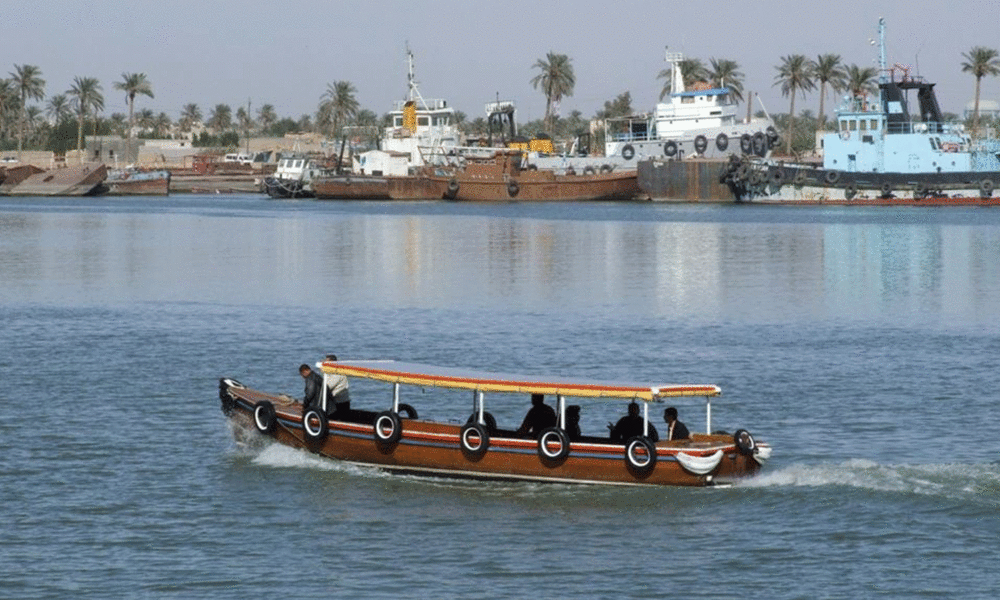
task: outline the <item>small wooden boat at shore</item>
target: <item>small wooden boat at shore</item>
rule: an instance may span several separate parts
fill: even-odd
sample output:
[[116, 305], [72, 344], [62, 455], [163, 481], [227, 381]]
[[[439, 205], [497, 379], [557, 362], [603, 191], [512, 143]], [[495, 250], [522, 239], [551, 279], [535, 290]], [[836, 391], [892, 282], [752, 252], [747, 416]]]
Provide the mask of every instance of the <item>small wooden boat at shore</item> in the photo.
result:
[[169, 190], [171, 174], [167, 169], [145, 169], [129, 167], [121, 169], [110, 169], [104, 184], [107, 188], [107, 195], [117, 196], [154, 195], [164, 196], [169, 194]]
[[571, 170], [565, 173], [557, 173], [551, 170], [521, 168], [522, 153], [516, 150], [506, 151], [500, 150], [488, 159], [469, 159], [465, 167], [449, 175], [434, 175], [429, 178], [445, 185], [445, 199], [472, 201], [626, 201], [635, 199], [640, 196], [636, 171], [614, 171], [600, 172], [592, 168], [579, 174]]
[[[346, 417], [331, 418], [320, 407], [306, 410], [294, 399], [251, 389], [233, 379], [220, 378], [219, 393], [222, 409], [232, 422], [238, 440], [265, 435], [285, 445], [354, 464], [373, 466], [396, 472], [451, 477], [595, 484], [705, 486], [755, 474], [772, 453], [769, 444], [756, 442], [749, 432], [741, 429], [732, 434], [711, 431], [711, 399], [722, 393], [716, 385], [671, 385], [509, 375], [390, 361], [325, 361], [316, 364], [327, 388], [328, 379], [335, 376], [358, 377], [391, 385], [382, 399], [386, 410], [351, 410]], [[568, 435], [568, 398], [639, 403], [643, 408], [643, 433], [620, 442], [604, 437]], [[485, 395], [515, 395], [521, 403], [530, 393], [555, 396], [557, 423], [531, 438], [499, 426], [486, 408]], [[649, 405], [687, 397], [704, 398], [706, 405], [706, 434], [691, 433], [690, 439], [654, 442], [650, 435]], [[472, 414], [449, 423], [419, 418], [414, 407], [404, 403], [403, 386], [424, 389], [463, 390], [472, 392]]]

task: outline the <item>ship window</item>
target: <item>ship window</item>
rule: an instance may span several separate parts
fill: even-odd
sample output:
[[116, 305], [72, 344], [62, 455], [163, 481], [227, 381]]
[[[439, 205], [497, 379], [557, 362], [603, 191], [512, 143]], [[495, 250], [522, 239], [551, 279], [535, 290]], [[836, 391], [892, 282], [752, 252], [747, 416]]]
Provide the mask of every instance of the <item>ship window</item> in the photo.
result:
[[393, 120], [393, 126], [396, 127], [402, 127], [403, 121], [401, 116], [395, 116]]
[[852, 119], [848, 121], [848, 129], [851, 131], [855, 131], [857, 128], [857, 121]]
[[859, 128], [862, 132], [867, 130], [867, 121], [863, 119], [859, 121]]
[[425, 116], [421, 116], [419, 117], [418, 118], [418, 126], [428, 126], [429, 124], [429, 117]]
[[871, 119], [870, 124], [870, 128], [873, 132], [878, 130], [878, 123], [879, 123], [877, 119]]
[[694, 98], [689, 96], [686, 96], [681, 98], [681, 102], [684, 104], [690, 104], [695, 102]]

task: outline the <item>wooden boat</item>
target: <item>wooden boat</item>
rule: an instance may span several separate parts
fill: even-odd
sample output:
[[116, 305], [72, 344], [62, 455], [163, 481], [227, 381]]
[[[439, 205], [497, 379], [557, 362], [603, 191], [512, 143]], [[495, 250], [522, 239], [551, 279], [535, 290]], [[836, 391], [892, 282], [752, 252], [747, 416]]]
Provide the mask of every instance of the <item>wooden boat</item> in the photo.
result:
[[620, 171], [598, 172], [593, 169], [580, 173], [570, 171], [560, 174], [551, 170], [531, 169], [525, 170], [521, 168], [522, 152], [514, 150], [496, 152], [491, 158], [470, 160], [464, 168], [450, 175], [436, 175], [431, 178], [445, 184], [445, 195], [446, 199], [474, 201], [573, 201], [632, 200], [640, 195], [636, 171]]
[[3, 168], [3, 175], [0, 179], [0, 195], [9, 195], [10, 191], [30, 176], [45, 172], [44, 170], [33, 165], [27, 164], [19, 164], [18, 166]]
[[167, 169], [143, 169], [130, 167], [122, 169], [110, 169], [104, 183], [108, 190], [106, 195], [122, 196], [145, 195], [168, 195], [171, 175]]
[[[636, 401], [644, 407], [643, 432], [649, 434], [649, 405], [687, 396], [706, 399], [706, 432], [711, 432], [711, 399], [721, 393], [716, 385], [674, 385], [545, 378], [490, 373], [391, 361], [324, 361], [316, 364], [324, 378], [324, 390], [330, 376], [358, 377], [389, 384], [385, 411], [353, 410], [345, 421], [328, 418], [321, 408], [304, 411], [301, 404], [288, 396], [271, 394], [251, 389], [232, 379], [220, 379], [219, 392], [223, 412], [232, 420], [237, 437], [264, 435], [288, 446], [304, 449], [330, 458], [399, 472], [452, 477], [633, 485], [643, 484], [703, 486], [754, 474], [772, 453], [769, 444], [756, 442], [749, 432], [692, 434], [687, 440], [653, 442], [643, 434], [618, 443], [607, 437], [578, 436], [571, 440], [567, 433], [567, 398]], [[485, 394], [515, 395], [521, 403], [532, 393], [555, 396], [558, 426], [545, 429], [535, 439], [498, 426], [485, 406]], [[472, 391], [473, 412], [463, 426], [461, 420], [449, 423], [420, 419], [412, 406], [404, 403], [403, 386]]]

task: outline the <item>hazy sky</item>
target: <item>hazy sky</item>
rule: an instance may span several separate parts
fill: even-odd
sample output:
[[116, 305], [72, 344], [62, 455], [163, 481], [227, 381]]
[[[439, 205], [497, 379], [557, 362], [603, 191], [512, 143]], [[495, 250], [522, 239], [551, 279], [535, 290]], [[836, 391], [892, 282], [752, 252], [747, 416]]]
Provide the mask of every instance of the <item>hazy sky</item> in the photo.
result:
[[[537, 2], [297, 0], [191, 1], [3, 0], [0, 24], [1, 76], [23, 63], [40, 66], [48, 95], [67, 91], [75, 76], [95, 76], [102, 82], [107, 114], [127, 111], [123, 94], [112, 88], [123, 72], [145, 72], [152, 83], [156, 99], [140, 98], [136, 105], [177, 118], [184, 103], [196, 102], [206, 116], [218, 102], [237, 107], [251, 101], [253, 113], [264, 103], [273, 104], [281, 117], [313, 113], [329, 81], [348, 80], [354, 84], [361, 105], [381, 115], [406, 93], [405, 46], [408, 42], [416, 58], [416, 75], [425, 98], [442, 98], [472, 118], [482, 116], [484, 104], [498, 97], [516, 101], [521, 122], [544, 116], [544, 97], [530, 85], [535, 61], [551, 51], [570, 56], [577, 79], [575, 93], [563, 102], [562, 115], [579, 109], [587, 118], [618, 94], [630, 90], [635, 111], [651, 110], [658, 97], [665, 47], [708, 61], [709, 57], [736, 59], [745, 75], [745, 90], [759, 92], [769, 112], [788, 112], [788, 101], [774, 85], [775, 68], [787, 54], [839, 53], [846, 64], [872, 65], [877, 51], [868, 41], [876, 36], [878, 16], [886, 17], [889, 62], [911, 66], [935, 83], [943, 111], [960, 113], [974, 93], [974, 77], [961, 71], [962, 54], [977, 44], [1000, 49], [1000, 3], [995, 0], [828, 2], [717, 0], [709, 2]], [[982, 98], [1000, 100], [1000, 77], [983, 81]], [[818, 110], [818, 91], [796, 100], [796, 109]]]

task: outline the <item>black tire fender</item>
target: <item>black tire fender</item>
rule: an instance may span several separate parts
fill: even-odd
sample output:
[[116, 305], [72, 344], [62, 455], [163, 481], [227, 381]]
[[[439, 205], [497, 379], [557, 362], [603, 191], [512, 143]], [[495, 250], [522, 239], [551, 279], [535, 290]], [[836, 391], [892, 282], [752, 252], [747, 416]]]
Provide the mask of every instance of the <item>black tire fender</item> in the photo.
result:
[[277, 421], [276, 412], [273, 404], [269, 401], [263, 400], [254, 407], [253, 420], [256, 427], [260, 432], [269, 435], [273, 435], [277, 429]]
[[622, 149], [622, 158], [628, 161], [632, 159], [635, 155], [635, 151], [634, 147], [630, 144], [626, 144]]
[[676, 142], [672, 140], [668, 140], [664, 145], [664, 155], [668, 157], [672, 157], [676, 155], [678, 151], [678, 147]]
[[490, 437], [486, 427], [476, 422], [467, 423], [461, 428], [459, 436], [460, 445], [464, 454], [471, 459], [478, 459], [485, 455], [489, 447]]
[[377, 443], [384, 445], [392, 445], [398, 443], [402, 435], [402, 423], [398, 414], [391, 411], [382, 411], [376, 415], [373, 428], [375, 439]]
[[625, 459], [627, 467], [641, 474], [645, 474], [651, 472], [655, 466], [657, 457], [655, 446], [649, 438], [645, 436], [634, 436], [627, 441], [625, 447]]
[[750, 134], [745, 133], [740, 136], [740, 147], [743, 154], [750, 154], [753, 148], [752, 141]]
[[398, 405], [398, 413], [401, 418], [410, 419], [417, 419], [419, 418], [417, 410], [412, 406], [403, 402]]
[[520, 190], [519, 185], [516, 180], [510, 180], [507, 184], [507, 192], [510, 197], [513, 198], [517, 196]]
[[717, 148], [720, 152], [724, 152], [728, 149], [729, 143], [729, 139], [727, 134], [723, 133], [719, 133], [716, 137], [715, 143]]
[[[542, 461], [548, 463], [553, 463], [562, 461], [570, 454], [570, 441], [568, 436], [563, 429], [556, 427], [548, 427], [541, 432], [538, 437], [537, 451]], [[554, 452], [549, 448], [550, 444], [558, 443], [558, 449]]]
[[327, 416], [321, 409], [311, 408], [304, 413], [302, 420], [302, 424], [305, 440], [312, 442], [321, 442], [325, 440], [329, 432], [329, 425]]
[[756, 444], [752, 435], [746, 429], [738, 429], [734, 434], [734, 441], [737, 449], [741, 454], [748, 455], [752, 455], [756, 448]]
[[707, 150], [708, 144], [707, 138], [703, 135], [697, 135], [694, 140], [694, 147], [697, 153], [702, 154]]
[[824, 176], [824, 180], [827, 184], [834, 185], [839, 181], [840, 177], [840, 172], [835, 170], [831, 170], [826, 172]]

